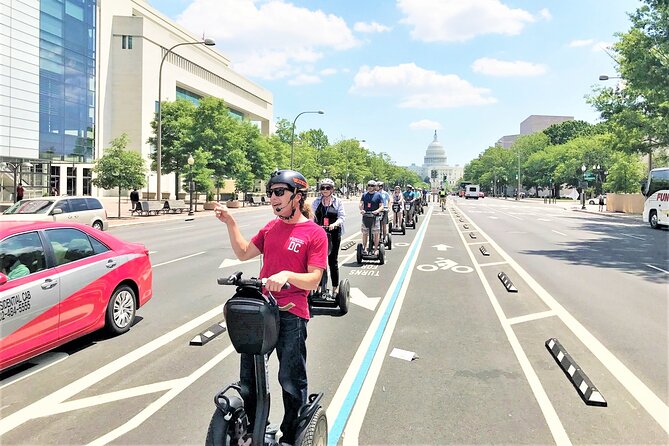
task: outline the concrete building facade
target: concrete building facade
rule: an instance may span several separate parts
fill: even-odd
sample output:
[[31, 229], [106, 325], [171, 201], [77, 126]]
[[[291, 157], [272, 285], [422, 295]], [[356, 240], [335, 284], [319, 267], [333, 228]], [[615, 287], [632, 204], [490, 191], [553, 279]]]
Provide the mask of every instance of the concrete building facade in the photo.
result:
[[[139, 151], [149, 167], [149, 156], [155, 148], [147, 142], [154, 135], [150, 124], [158, 111], [158, 82], [162, 76], [162, 102], [183, 98], [196, 102], [202, 97], [213, 96], [224, 99], [234, 117], [255, 121], [263, 134], [269, 134], [273, 113], [273, 98], [271, 92], [251, 82], [232, 70], [228, 59], [217, 49], [200, 44], [187, 44], [167, 51], [179, 43], [203, 42], [203, 37], [193, 35], [158, 12], [143, 0], [0, 0], [0, 154], [1, 201], [9, 201], [14, 188], [5, 185], [16, 173], [30, 195], [42, 195], [54, 187], [62, 194], [102, 194], [91, 186], [93, 162], [102, 155], [112, 140], [125, 133], [129, 136], [128, 149]], [[161, 177], [161, 190], [173, 197], [176, 193], [172, 174]], [[148, 190], [156, 190], [156, 173], [148, 176]], [[161, 61], [166, 54], [160, 76]]]
[[506, 135], [497, 140], [495, 144], [497, 146], [505, 148], [510, 148], [519, 136], [527, 135], [544, 130], [552, 125], [561, 123], [567, 121], [573, 120], [574, 116], [544, 115], [531, 115], [520, 123], [520, 134]]

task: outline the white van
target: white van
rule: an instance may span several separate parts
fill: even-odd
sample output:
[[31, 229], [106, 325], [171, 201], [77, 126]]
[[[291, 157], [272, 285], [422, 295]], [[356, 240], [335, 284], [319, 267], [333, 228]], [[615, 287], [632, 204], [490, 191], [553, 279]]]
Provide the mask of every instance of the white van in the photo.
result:
[[465, 186], [465, 193], [464, 195], [466, 199], [472, 198], [477, 199], [479, 198], [479, 193], [480, 189], [479, 185], [475, 185], [472, 184]]
[[27, 220], [56, 221], [85, 224], [104, 231], [108, 228], [107, 214], [100, 201], [94, 197], [59, 196], [61, 197], [49, 196], [45, 197], [25, 199], [14, 204], [0, 215], [1, 220]]

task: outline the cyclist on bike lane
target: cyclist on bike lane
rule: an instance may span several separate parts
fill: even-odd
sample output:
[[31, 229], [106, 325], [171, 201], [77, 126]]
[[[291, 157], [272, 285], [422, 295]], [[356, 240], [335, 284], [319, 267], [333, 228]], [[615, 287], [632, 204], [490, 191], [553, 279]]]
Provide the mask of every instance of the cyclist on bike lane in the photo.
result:
[[[383, 201], [381, 195], [376, 190], [376, 183], [374, 180], [370, 180], [367, 184], [367, 191], [362, 195], [359, 206], [360, 213], [370, 212], [377, 216], [372, 227], [372, 232], [374, 249], [374, 253], [367, 253], [370, 254], [377, 255], [379, 250], [379, 237], [380, 229], [379, 216], [383, 210]], [[367, 250], [368, 242], [368, 230], [363, 221], [361, 228], [363, 249]]]
[[383, 181], [377, 181], [377, 192], [381, 195], [383, 202], [384, 210], [383, 208], [382, 217], [380, 223], [381, 228], [382, 240], [386, 239], [388, 228], [388, 218], [390, 199], [390, 194], [385, 190]]
[[315, 216], [315, 220], [318, 225], [328, 228], [330, 234], [331, 248], [328, 257], [328, 264], [333, 288], [332, 295], [337, 295], [339, 279], [338, 256], [342, 237], [344, 230], [345, 211], [343, 202], [334, 195], [335, 182], [331, 179], [327, 178], [321, 181], [320, 192], [320, 196], [315, 199], [312, 203], [312, 209]]
[[[267, 193], [275, 218], [265, 225], [249, 242], [242, 236], [236, 221], [224, 205], [216, 205], [215, 216], [227, 226], [229, 239], [238, 260], [247, 260], [263, 254], [263, 261], [259, 277], [268, 279], [265, 288], [274, 295], [279, 305], [288, 311], [280, 311], [280, 325], [276, 350], [279, 363], [279, 381], [282, 388], [284, 415], [280, 428], [283, 434], [281, 441], [292, 445], [295, 440], [295, 424], [299, 408], [307, 402], [306, 340], [309, 311], [307, 298], [309, 291], [317, 288], [327, 261], [327, 237], [324, 230], [312, 220], [311, 209], [305, 202], [308, 185], [302, 173], [291, 170], [279, 170], [271, 175], [267, 188]], [[254, 421], [256, 404], [255, 369], [253, 355], [241, 353], [240, 376], [240, 387], [252, 431]], [[285, 283], [290, 283], [290, 288], [282, 290]]]

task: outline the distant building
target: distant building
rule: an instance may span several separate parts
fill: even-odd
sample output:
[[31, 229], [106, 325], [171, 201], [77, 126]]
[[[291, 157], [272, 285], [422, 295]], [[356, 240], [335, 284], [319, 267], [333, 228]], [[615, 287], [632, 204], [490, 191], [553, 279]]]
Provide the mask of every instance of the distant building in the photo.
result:
[[407, 168], [418, 174], [422, 179], [429, 178], [430, 185], [433, 190], [438, 189], [444, 184], [455, 186], [464, 173], [464, 168], [458, 165], [452, 166], [448, 166], [446, 152], [443, 145], [437, 140], [437, 131], [435, 130], [433, 141], [428, 146], [424, 158], [424, 162], [422, 166], [418, 166], [414, 163]]
[[554, 124], [558, 124], [567, 121], [573, 120], [574, 116], [531, 115], [520, 123], [520, 133], [513, 135], [506, 135], [500, 138], [494, 145], [505, 148], [510, 148], [519, 136], [524, 135], [528, 135], [533, 133], [542, 131]]

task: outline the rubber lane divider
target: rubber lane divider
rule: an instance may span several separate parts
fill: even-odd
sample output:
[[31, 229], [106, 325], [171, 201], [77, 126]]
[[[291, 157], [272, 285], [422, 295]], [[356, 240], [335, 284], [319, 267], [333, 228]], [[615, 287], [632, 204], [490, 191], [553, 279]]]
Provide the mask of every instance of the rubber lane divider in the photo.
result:
[[355, 241], [351, 241], [344, 243], [341, 247], [340, 245], [340, 250], [346, 250], [350, 248], [356, 244]]
[[467, 224], [463, 224], [463, 228], [465, 229], [469, 229], [469, 225]]
[[518, 292], [518, 290], [514, 285], [507, 275], [503, 272], [499, 272], [501, 273], [498, 273], [498, 278], [501, 280], [508, 292]]
[[487, 256], [491, 255], [490, 254], [483, 245], [479, 249], [482, 254], [482, 255]]
[[476, 239], [477, 237], [475, 233], [474, 232], [470, 232], [469, 235], [472, 239]]
[[222, 321], [213, 325], [203, 332], [197, 335], [190, 341], [189, 345], [198, 346], [202, 346], [206, 344], [213, 339], [227, 330], [226, 326], [225, 321]]
[[564, 348], [556, 338], [550, 338], [545, 343], [546, 347], [562, 369], [576, 389], [586, 405], [593, 406], [607, 407], [607, 402], [597, 388], [593, 384], [582, 370]]

